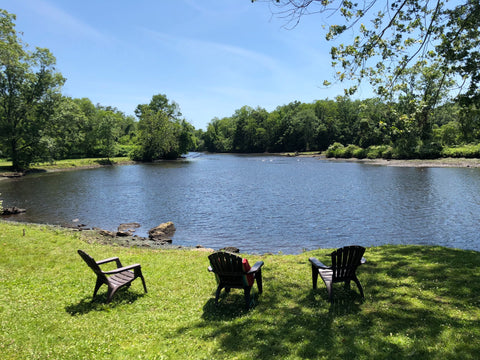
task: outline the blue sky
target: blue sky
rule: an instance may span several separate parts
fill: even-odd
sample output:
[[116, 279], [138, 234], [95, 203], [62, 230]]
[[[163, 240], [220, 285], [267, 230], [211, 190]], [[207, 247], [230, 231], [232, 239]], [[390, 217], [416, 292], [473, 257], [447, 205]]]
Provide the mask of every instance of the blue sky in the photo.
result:
[[[261, 107], [271, 111], [277, 107], [296, 100], [307, 103], [319, 99], [333, 98], [343, 94], [343, 84], [338, 84], [328, 88], [323, 87], [323, 79], [331, 80], [334, 72], [330, 65], [329, 50], [332, 44], [326, 42], [323, 20], [317, 15], [304, 17], [298, 26], [290, 30], [285, 28], [285, 20], [273, 15], [267, 3], [253, 3], [249, 0], [84, 0], [80, 1], [62, 0], [3, 0], [0, 7], [17, 16], [16, 29], [24, 33], [22, 38], [32, 48], [47, 47], [57, 59], [57, 69], [68, 79], [63, 89], [64, 95], [76, 98], [88, 97], [93, 103], [117, 107], [128, 115], [133, 115], [137, 105], [148, 103], [154, 94], [164, 94], [171, 100], [178, 103], [185, 119], [198, 128], [204, 129], [213, 118], [230, 116], [242, 106]], [[370, 96], [360, 92], [359, 97]]]

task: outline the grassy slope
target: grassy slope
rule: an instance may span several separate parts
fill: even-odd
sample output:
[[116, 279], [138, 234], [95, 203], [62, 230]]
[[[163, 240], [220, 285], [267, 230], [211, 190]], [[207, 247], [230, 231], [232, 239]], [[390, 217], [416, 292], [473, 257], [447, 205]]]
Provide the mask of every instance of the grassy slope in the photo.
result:
[[[385, 246], [366, 249], [367, 264], [360, 268], [358, 273], [367, 297], [362, 303], [354, 284], [350, 291], [337, 284], [335, 288], [335, 304], [329, 305], [324, 285], [312, 292], [308, 257], [314, 255], [326, 261], [327, 250], [319, 250], [297, 255], [248, 256], [251, 263], [260, 259], [264, 260], [264, 290], [255, 308], [248, 312], [243, 309], [242, 291], [233, 290], [216, 309], [213, 303], [215, 284], [214, 276], [207, 272], [207, 253], [182, 250], [155, 250], [112, 247], [81, 240], [78, 234], [48, 227], [0, 222], [0, 351], [3, 359], [163, 359], [321, 359], [325, 358], [372, 359], [477, 359], [480, 349], [480, 253], [435, 247], [405, 246]], [[118, 255], [124, 264], [141, 263], [149, 292], [144, 295], [140, 279], [136, 280], [128, 291], [120, 291], [109, 306], [104, 304], [106, 287], [102, 287], [96, 301], [90, 302], [95, 280], [93, 273], [75, 252], [80, 247], [98, 259]]]
[[[130, 163], [132, 162], [129, 158], [125, 157], [116, 157], [109, 160], [105, 159], [97, 158], [71, 159], [63, 160], [58, 160], [53, 163], [49, 163], [49, 162], [32, 164], [30, 167], [30, 171], [52, 171], [74, 169], [93, 167], [100, 167], [98, 166], [113, 164]], [[7, 176], [13, 174], [12, 167], [12, 162], [4, 159], [0, 159], [0, 174]]]

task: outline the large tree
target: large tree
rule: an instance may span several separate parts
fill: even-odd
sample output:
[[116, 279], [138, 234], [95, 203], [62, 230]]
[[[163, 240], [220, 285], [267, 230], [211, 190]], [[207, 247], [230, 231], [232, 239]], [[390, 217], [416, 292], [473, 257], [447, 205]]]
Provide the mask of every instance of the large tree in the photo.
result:
[[48, 49], [37, 48], [33, 51], [28, 51], [28, 46], [21, 41], [15, 28], [16, 16], [0, 9], [0, 140], [4, 147], [6, 154], [11, 157], [14, 170], [21, 170], [28, 166], [38, 154], [40, 146], [41, 132], [53, 113], [55, 101], [60, 97], [59, 91], [65, 80], [55, 69], [55, 59]]
[[172, 101], [169, 101], [166, 95], [160, 94], [153, 96], [149, 104], [142, 104], [137, 106], [135, 113], [139, 120], [138, 127], [139, 132], [138, 139], [138, 146], [137, 151], [134, 157], [145, 161], [151, 161], [159, 159], [174, 159], [187, 152], [194, 145], [193, 136], [193, 127], [181, 117], [182, 115], [178, 104]]
[[[413, 76], [426, 81], [423, 94], [418, 92], [414, 99], [415, 110], [409, 113], [410, 121], [419, 125], [419, 132], [423, 141], [431, 135], [427, 130], [431, 128], [430, 117], [434, 107], [447, 98], [440, 96], [447, 94], [454, 96], [466, 107], [480, 108], [479, 82], [480, 78], [480, 2], [476, 0], [391, 0], [387, 1], [365, 0], [356, 2], [347, 0], [253, 0], [273, 3], [274, 12], [281, 16], [293, 27], [306, 15], [322, 13], [329, 26], [326, 32], [326, 39], [335, 43], [331, 48], [332, 65], [336, 70], [336, 80], [342, 81], [351, 80], [345, 93], [354, 94], [361, 80], [368, 80], [377, 94], [388, 99], [395, 100], [404, 95], [411, 83]], [[453, 86], [453, 79], [457, 80], [457, 87]], [[423, 68], [430, 69], [428, 74]]]

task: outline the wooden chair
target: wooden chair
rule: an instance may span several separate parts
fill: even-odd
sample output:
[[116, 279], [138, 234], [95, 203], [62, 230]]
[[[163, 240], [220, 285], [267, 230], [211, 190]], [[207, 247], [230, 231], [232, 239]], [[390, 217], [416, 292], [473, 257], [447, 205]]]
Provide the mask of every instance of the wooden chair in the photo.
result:
[[331, 266], [326, 266], [317, 259], [313, 257], [309, 258], [312, 266], [312, 276], [313, 288], [317, 289], [317, 281], [319, 273], [326, 286], [330, 302], [332, 302], [333, 296], [332, 283], [344, 282], [347, 287], [350, 285], [350, 281], [353, 280], [356, 284], [363, 299], [364, 296], [363, 289], [356, 275], [356, 270], [360, 265], [365, 263], [366, 261], [363, 255], [365, 251], [365, 248], [358, 246], [347, 246], [330, 253], [332, 264]]
[[[95, 273], [97, 277], [96, 283], [93, 295], [94, 299], [102, 284], [106, 284], [108, 286], [107, 299], [107, 303], [111, 301], [114, 295], [118, 289], [124, 286], [128, 288], [135, 279], [139, 277], [142, 281], [145, 293], [147, 293], [147, 290], [144, 278], [142, 273], [140, 264], [135, 264], [123, 267], [118, 257], [114, 257], [98, 261], [96, 261], [90, 256], [82, 250], [78, 250], [78, 253], [87, 264]], [[102, 271], [99, 265], [105, 264], [114, 261], [116, 262], [117, 269], [106, 271]]]
[[219, 251], [208, 256], [211, 266], [207, 267], [209, 271], [215, 273], [218, 284], [216, 292], [215, 303], [217, 306], [221, 290], [224, 288], [228, 294], [231, 288], [243, 289], [246, 306], [248, 310], [251, 305], [251, 297], [250, 293], [256, 279], [259, 294], [263, 292], [261, 267], [264, 265], [264, 261], [257, 261], [251, 269], [247, 260], [229, 252]]

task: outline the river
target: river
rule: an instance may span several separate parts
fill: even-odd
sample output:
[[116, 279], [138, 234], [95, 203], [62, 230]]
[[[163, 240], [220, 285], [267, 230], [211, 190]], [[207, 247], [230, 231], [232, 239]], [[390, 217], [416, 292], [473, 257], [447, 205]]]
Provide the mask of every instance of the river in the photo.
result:
[[15, 206], [28, 209], [26, 213], [11, 218], [11, 220], [63, 225], [82, 223], [91, 226], [115, 231], [120, 223], [137, 222], [142, 224], [135, 234], [146, 237], [148, 229], [171, 220], [177, 229], [173, 239], [174, 244], [185, 246], [200, 245], [216, 249], [228, 246], [238, 247], [242, 252], [295, 254], [317, 248], [333, 248], [356, 243], [365, 247], [386, 244], [417, 244], [436, 245], [480, 251], [479, 231], [480, 205], [480, 168], [432, 168], [379, 166], [353, 162], [338, 162], [319, 158], [208, 154], [192, 153], [183, 161], [135, 165], [127, 165], [29, 175], [21, 178], [0, 181], [0, 192], [5, 206]]

